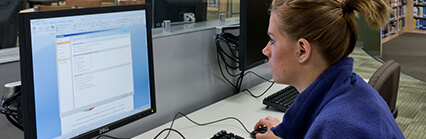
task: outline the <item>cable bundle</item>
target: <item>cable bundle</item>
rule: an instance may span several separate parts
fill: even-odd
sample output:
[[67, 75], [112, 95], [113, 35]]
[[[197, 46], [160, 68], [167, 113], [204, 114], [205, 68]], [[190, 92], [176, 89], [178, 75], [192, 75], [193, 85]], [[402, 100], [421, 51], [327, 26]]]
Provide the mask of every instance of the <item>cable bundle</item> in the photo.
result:
[[19, 92], [14, 93], [11, 97], [7, 98], [2, 97], [0, 104], [0, 113], [4, 114], [9, 121], [16, 127], [21, 130], [23, 130], [22, 122], [21, 99], [21, 91], [17, 91]]

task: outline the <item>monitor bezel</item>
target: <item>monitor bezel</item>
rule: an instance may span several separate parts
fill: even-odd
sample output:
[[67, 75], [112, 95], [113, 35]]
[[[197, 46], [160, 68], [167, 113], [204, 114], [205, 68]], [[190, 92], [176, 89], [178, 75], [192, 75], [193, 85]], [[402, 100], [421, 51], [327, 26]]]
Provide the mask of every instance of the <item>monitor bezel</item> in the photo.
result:
[[154, 80], [154, 66], [153, 61], [152, 38], [152, 13], [150, 4], [145, 4], [141, 5], [129, 5], [105, 7], [87, 8], [51, 11], [47, 11], [24, 13], [19, 14], [18, 20], [19, 24], [20, 61], [21, 71], [22, 93], [22, 106], [24, 134], [25, 138], [37, 138], [35, 112], [34, 88], [33, 67], [32, 51], [30, 31], [30, 20], [33, 19], [68, 16], [105, 13], [139, 10], [146, 10], [146, 17], [148, 52], [149, 73], [150, 79], [150, 94], [151, 108], [138, 113], [108, 124], [94, 129], [88, 132], [79, 135], [72, 138], [87, 138], [94, 137], [127, 124], [135, 121], [152, 114], [156, 113], [155, 87]]
[[[240, 71], [246, 71], [257, 66], [268, 62], [268, 57], [262, 54], [262, 50], [267, 44], [269, 39], [267, 35], [267, 30], [269, 23], [269, 15], [266, 15], [266, 18], [268, 18], [267, 22], [264, 27], [260, 32], [255, 32], [259, 30], [259, 27], [253, 28], [258, 22], [249, 22], [254, 20], [258, 20], [258, 15], [253, 15], [254, 13], [261, 14], [258, 10], [266, 10], [262, 12], [268, 12], [268, 7], [262, 8], [254, 8], [251, 6], [257, 6], [257, 7], [270, 5], [271, 0], [251, 1], [244, 0], [240, 2], [240, 16], [239, 49], [238, 53], [239, 63], [239, 67]], [[252, 46], [253, 42], [260, 39], [254, 40], [249, 38], [248, 36], [249, 34], [252, 39], [254, 35], [258, 38], [262, 37], [263, 39], [268, 40], [267, 42], [260, 46], [255, 46], [260, 50], [256, 56], [257, 60], [248, 60], [248, 57], [254, 57], [251, 55], [249, 55], [248, 51], [253, 51], [254, 48], [249, 47], [249, 45]]]

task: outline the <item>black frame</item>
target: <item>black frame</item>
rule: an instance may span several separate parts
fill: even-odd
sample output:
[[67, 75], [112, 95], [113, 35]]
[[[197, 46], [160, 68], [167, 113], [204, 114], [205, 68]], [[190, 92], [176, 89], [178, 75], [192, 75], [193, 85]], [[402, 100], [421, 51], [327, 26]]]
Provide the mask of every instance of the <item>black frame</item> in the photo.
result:
[[79, 15], [104, 13], [146, 9], [146, 17], [148, 50], [150, 82], [151, 109], [148, 109], [139, 113], [129, 116], [125, 118], [111, 123], [101, 127], [97, 128], [73, 138], [88, 138], [96, 136], [147, 116], [156, 112], [155, 89], [154, 78], [152, 40], [152, 13], [150, 4], [145, 4], [143, 5], [130, 5], [120, 6], [102, 7], [78, 9], [48, 11], [25, 13], [19, 14], [19, 31], [20, 35], [19, 39], [20, 47], [20, 61], [21, 71], [22, 93], [22, 98], [24, 134], [26, 139], [37, 137], [35, 120], [34, 91], [34, 85], [32, 56], [32, 52], [30, 32], [30, 20], [34, 19], [51, 17], [72, 16]]
[[239, 46], [239, 50], [238, 54], [239, 60], [239, 69], [242, 71], [249, 69], [266, 62], [268, 58], [262, 54], [262, 50], [267, 44], [270, 38], [267, 36], [267, 32], [269, 24], [269, 8], [272, 0], [241, 0], [240, 7], [240, 23]]
[[181, 16], [179, 12], [178, 13], [180, 6], [181, 8], [190, 6], [194, 7], [194, 13], [196, 18], [196, 22], [205, 21], [206, 21], [207, 17], [207, 3], [206, 3], [202, 0], [154, 0], [154, 2], [151, 1], [153, 0], [148, 0], [154, 3], [154, 9], [158, 9], [154, 11], [154, 28], [156, 28], [160, 27], [163, 22], [163, 20], [171, 20], [171, 22], [183, 22], [183, 16], [182, 14]]

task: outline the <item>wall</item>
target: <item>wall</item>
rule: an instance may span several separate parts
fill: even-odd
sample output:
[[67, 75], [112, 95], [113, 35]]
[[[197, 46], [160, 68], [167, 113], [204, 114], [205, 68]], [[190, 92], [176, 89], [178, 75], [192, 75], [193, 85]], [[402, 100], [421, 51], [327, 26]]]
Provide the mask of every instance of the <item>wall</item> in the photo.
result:
[[[223, 79], [218, 67], [216, 52], [216, 48], [213, 37], [216, 31], [214, 28], [206, 28], [208, 29], [197, 30], [187, 33], [183, 33], [165, 36], [154, 37], [153, 42], [154, 62], [156, 93], [156, 97], [158, 112], [145, 118], [139, 120], [117, 129], [111, 131], [107, 134], [118, 137], [132, 137], [159, 126], [172, 120], [176, 112], [189, 113], [220, 100], [229, 96], [233, 95], [234, 91], [232, 87]], [[19, 79], [19, 62], [12, 62], [14, 63], [0, 64], [0, 79], [2, 84], [6, 80], [12, 80]], [[258, 78], [253, 75], [249, 74], [244, 79], [242, 88], [249, 88], [264, 81]], [[273, 77], [269, 69], [269, 65], [266, 63], [251, 70], [269, 79]], [[22, 132], [15, 128], [15, 133], [8, 132], [0, 132], [0, 137], [4, 134], [10, 135], [14, 138], [23, 138]], [[219, 119], [224, 117], [212, 117], [212, 119]], [[2, 120], [1, 123], [5, 123], [6, 120]], [[198, 121], [201, 122], [208, 122], [206, 121]]]
[[358, 13], [358, 17], [355, 18], [356, 24], [357, 22], [358, 32], [358, 38], [357, 43], [363, 45], [364, 49], [370, 53], [372, 53], [375, 55], [376, 55], [380, 54], [381, 38], [381, 36], [380, 29], [372, 29], [367, 23], [364, 18], [362, 14]]

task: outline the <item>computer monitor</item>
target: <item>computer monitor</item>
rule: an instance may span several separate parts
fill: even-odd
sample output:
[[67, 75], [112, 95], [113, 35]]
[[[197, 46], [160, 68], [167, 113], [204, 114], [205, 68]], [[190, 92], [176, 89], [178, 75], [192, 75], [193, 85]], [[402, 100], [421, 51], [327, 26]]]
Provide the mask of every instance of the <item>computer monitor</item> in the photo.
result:
[[251, 68], [266, 62], [268, 58], [262, 54], [262, 50], [267, 44], [269, 40], [267, 33], [269, 22], [269, 7], [272, 1], [273, 0], [241, 0], [240, 7], [240, 23], [239, 46], [239, 67], [241, 71], [243, 71]]
[[87, 138], [95, 136], [152, 114], [156, 112], [155, 97], [153, 60], [151, 28], [151, 9], [149, 5], [128, 5], [124, 6], [118, 6], [39, 12], [19, 14], [20, 25], [20, 58], [21, 66], [23, 121], [25, 138]]
[[207, 15], [207, 3], [202, 0], [154, 0], [155, 4], [154, 5], [154, 27], [161, 27], [163, 20], [171, 20], [171, 22], [183, 22], [184, 20], [184, 14], [187, 13], [193, 13], [195, 16], [196, 22], [202, 21], [206, 21]]
[[5, 48], [7, 48], [16, 47], [17, 41], [17, 27], [18, 29], [17, 17], [21, 7], [20, 6], [21, 0], [0, 0], [0, 49]]

